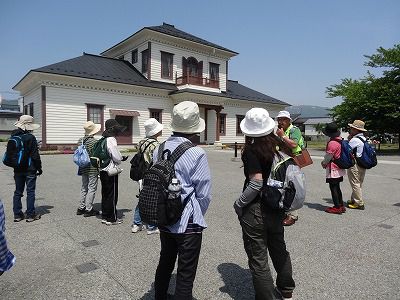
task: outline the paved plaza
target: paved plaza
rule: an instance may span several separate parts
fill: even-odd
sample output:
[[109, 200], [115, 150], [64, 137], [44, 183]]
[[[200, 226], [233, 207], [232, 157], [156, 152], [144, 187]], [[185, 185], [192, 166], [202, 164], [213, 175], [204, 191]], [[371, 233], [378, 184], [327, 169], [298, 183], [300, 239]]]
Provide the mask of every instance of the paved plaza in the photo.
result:
[[[137, 184], [129, 180], [129, 162], [123, 162], [124, 172], [120, 175], [118, 211], [125, 222], [121, 225], [109, 226], [100, 223], [100, 219], [95, 217], [85, 218], [76, 214], [80, 190], [80, 177], [70, 155], [42, 155], [43, 174], [37, 181], [37, 211], [43, 214], [40, 221], [13, 223], [12, 198], [14, 185], [12, 169], [0, 165], [0, 196], [5, 206], [8, 244], [17, 259], [15, 266], [0, 278], [0, 299], [154, 299], [154, 276], [159, 256], [160, 244], [158, 235], [147, 236], [145, 231], [131, 234], [132, 209], [136, 204]], [[307, 179], [307, 197], [305, 205], [299, 213], [299, 221], [293, 226], [286, 229], [286, 242], [291, 255], [296, 283], [294, 299], [400, 299], [400, 160], [398, 156], [380, 157], [378, 166], [367, 172], [364, 188], [366, 211], [348, 211], [342, 215], [333, 215], [323, 212], [326, 207], [332, 205], [328, 186], [325, 182], [325, 172], [320, 166], [323, 152], [311, 151], [314, 161], [313, 165], [304, 169]], [[206, 218], [209, 227], [204, 232], [202, 249], [194, 287], [194, 296], [196, 300], [213, 299], [254, 299], [253, 287], [241, 236], [241, 229], [232, 206], [233, 202], [240, 194], [243, 181], [243, 170], [240, 162], [232, 162], [233, 151], [206, 149], [212, 174], [212, 200]], [[341, 185], [344, 199], [349, 199], [350, 188], [347, 177]], [[100, 182], [95, 208], [100, 209]], [[174, 272], [170, 288], [173, 292]]]

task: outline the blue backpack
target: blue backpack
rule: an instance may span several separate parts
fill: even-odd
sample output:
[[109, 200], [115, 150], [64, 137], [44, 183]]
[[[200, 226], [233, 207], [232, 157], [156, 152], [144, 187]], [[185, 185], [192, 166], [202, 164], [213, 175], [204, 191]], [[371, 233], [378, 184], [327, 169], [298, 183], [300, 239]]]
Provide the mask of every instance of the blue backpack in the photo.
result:
[[347, 169], [352, 167], [355, 165], [355, 161], [352, 149], [349, 144], [349, 141], [342, 139], [340, 142], [336, 140], [331, 140], [341, 144], [341, 150], [340, 155], [338, 159], [334, 159], [332, 160], [339, 168], [343, 169]]
[[16, 168], [25, 168], [31, 166], [31, 157], [27, 154], [24, 145], [23, 137], [27, 134], [23, 134], [21, 135], [16, 135], [10, 137], [7, 144], [7, 148], [6, 152], [3, 157], [3, 164], [9, 167]]
[[376, 166], [377, 164], [377, 159], [375, 149], [365, 140], [360, 137], [358, 137], [364, 144], [364, 145], [361, 157], [356, 157], [357, 164], [361, 167], [365, 169], [369, 169]]
[[85, 145], [84, 144], [88, 138], [84, 139], [82, 139], [82, 142], [75, 151], [73, 157], [73, 159], [74, 163], [80, 167], [85, 167], [90, 165], [90, 158]]

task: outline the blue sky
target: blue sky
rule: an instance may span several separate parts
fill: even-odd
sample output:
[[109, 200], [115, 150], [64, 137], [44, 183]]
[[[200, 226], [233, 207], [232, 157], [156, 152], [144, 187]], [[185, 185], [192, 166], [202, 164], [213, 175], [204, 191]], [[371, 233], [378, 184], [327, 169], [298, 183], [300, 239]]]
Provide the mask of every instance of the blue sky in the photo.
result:
[[240, 53], [229, 63], [229, 78], [249, 87], [294, 105], [304, 104], [331, 107], [340, 103], [341, 99], [327, 99], [325, 92], [326, 87], [340, 82], [342, 78], [350, 77], [355, 79], [365, 76], [367, 69], [363, 64], [365, 60], [364, 55], [374, 54], [379, 46], [389, 48], [400, 42], [400, 0], [339, 0], [329, 1], [313, 0], [239, 1], [217, 0], [187, 1], [181, 0], [135, 1], [73, 0], [65, 1], [43, 0], [0, 0], [0, 92], [5, 99], [17, 98], [19, 94], [12, 94], [12, 87], [30, 70], [79, 56], [84, 52], [98, 54], [146, 26], [160, 25], [164, 22], [172, 24], [177, 28]]

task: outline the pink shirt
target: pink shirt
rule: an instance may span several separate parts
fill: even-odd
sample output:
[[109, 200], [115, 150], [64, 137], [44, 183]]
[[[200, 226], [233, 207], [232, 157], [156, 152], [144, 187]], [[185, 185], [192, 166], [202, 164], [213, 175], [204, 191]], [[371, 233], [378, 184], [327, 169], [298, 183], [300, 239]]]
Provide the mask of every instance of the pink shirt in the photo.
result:
[[[328, 142], [326, 149], [326, 153], [333, 155], [333, 159], [337, 159], [340, 157], [341, 147], [341, 137], [337, 137], [332, 139]], [[329, 178], [338, 178], [344, 176], [346, 172], [345, 171], [344, 169], [340, 169], [335, 163], [331, 161], [327, 166], [326, 169], [326, 177]]]

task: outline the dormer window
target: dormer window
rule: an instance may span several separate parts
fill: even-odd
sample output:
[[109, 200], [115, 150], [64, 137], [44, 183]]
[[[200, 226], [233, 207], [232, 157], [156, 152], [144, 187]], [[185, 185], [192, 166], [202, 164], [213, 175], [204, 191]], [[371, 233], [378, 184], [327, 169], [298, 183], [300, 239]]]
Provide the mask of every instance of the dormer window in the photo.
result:
[[161, 78], [168, 79], [173, 79], [173, 54], [166, 52], [161, 51]]
[[219, 64], [212, 63], [211, 62], [209, 66], [210, 68], [210, 75], [209, 75], [211, 80], [219, 80]]
[[147, 49], [141, 52], [142, 56], [142, 73], [147, 73], [148, 71], [149, 55], [149, 50]]
[[132, 51], [131, 56], [131, 60], [132, 64], [133, 64], [137, 63], [138, 59], [138, 50], [136, 49]]

